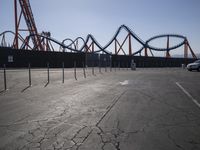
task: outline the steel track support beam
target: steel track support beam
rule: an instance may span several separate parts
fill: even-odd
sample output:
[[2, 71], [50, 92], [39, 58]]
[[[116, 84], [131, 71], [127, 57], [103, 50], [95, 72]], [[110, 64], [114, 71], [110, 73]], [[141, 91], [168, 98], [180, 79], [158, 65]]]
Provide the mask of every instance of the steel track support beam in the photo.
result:
[[117, 39], [115, 37], [115, 55], [117, 55]]
[[[16, 32], [14, 42], [15, 47], [19, 47], [18, 41], [18, 37], [19, 31], [29, 31], [29, 34], [33, 34], [35, 36], [31, 37], [31, 38], [33, 42], [34, 46], [34, 47], [38, 47], [38, 50], [45, 50], [45, 49], [42, 44], [41, 41], [40, 36], [39, 38], [36, 26], [32, 12], [29, 0], [18, 0], [14, 0], [15, 17], [15, 24]], [[23, 14], [27, 27], [28, 30], [20, 30], [19, 27], [22, 14]], [[17, 6], [18, 5], [17, 1], [19, 1], [19, 2], [21, 9], [21, 14], [20, 12], [19, 21], [18, 19], [17, 21], [18, 17], [17, 11], [18, 13]]]
[[129, 40], [129, 56], [133, 55], [132, 54], [132, 49], [131, 38], [131, 34], [129, 32], [128, 36]]
[[15, 35], [14, 44], [13, 44], [15, 49], [18, 49], [19, 48], [18, 41], [18, 15], [17, 10], [18, 12], [17, 7], [17, 0], [14, 0], [14, 8], [15, 22]]
[[169, 51], [169, 36], [167, 36], [167, 45], [166, 58], [170, 58], [171, 57]]
[[119, 46], [119, 49], [117, 51], [117, 55], [120, 51], [121, 50], [122, 50], [124, 54], [125, 55], [126, 55], [125, 51], [122, 49], [124, 48], [122, 48], [129, 36], [129, 34], [128, 34], [122, 43], [121, 45], [117, 39], [116, 41]]
[[94, 51], [94, 42], [92, 42], [92, 54]]
[[144, 52], [145, 57], [148, 57], [148, 51], [147, 47], [145, 47]]
[[87, 51], [92, 52], [91, 47], [93, 47], [92, 44], [93, 46], [93, 41], [88, 47], [86, 43], [86, 52], [89, 52]]
[[119, 41], [117, 39], [116, 41], [119, 46], [119, 49], [117, 51], [117, 55], [120, 51], [121, 49], [125, 55], [126, 55], [122, 47], [123, 47], [123, 44], [120, 45]]
[[187, 60], [188, 56], [188, 42], [189, 41], [185, 40], [184, 47], [184, 58], [186, 58]]
[[78, 50], [78, 40], [76, 40], [75, 43], [75, 49]]
[[193, 57], [193, 58], [197, 59], [197, 57], [193, 51], [188, 41], [187, 43], [188, 47]]
[[166, 51], [166, 58], [170, 58], [171, 56], [169, 52], [170, 51]]

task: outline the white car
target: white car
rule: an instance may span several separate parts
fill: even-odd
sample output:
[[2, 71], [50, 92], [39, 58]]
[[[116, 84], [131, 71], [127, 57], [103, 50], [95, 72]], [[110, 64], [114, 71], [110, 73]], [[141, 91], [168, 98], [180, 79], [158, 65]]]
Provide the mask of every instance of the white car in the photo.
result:
[[200, 59], [198, 60], [197, 60], [194, 62], [187, 65], [187, 69], [190, 71], [195, 70], [200, 71]]

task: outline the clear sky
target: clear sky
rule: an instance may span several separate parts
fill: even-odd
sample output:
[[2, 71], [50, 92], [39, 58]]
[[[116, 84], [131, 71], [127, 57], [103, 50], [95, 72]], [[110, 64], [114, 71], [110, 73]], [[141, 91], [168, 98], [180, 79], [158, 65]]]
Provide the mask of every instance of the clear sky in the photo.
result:
[[[130, 28], [144, 41], [155, 35], [166, 33], [174, 33], [186, 36], [195, 52], [200, 53], [200, 0], [30, 0], [31, 5], [35, 20], [39, 31], [50, 31], [53, 37], [61, 41], [68, 37], [73, 39], [79, 36], [86, 37], [88, 33], [93, 34], [98, 41], [103, 45], [107, 43], [111, 38], [119, 26], [123, 24], [127, 25]], [[14, 30], [14, 11], [13, 0], [0, 0], [0, 32], [7, 30]]]

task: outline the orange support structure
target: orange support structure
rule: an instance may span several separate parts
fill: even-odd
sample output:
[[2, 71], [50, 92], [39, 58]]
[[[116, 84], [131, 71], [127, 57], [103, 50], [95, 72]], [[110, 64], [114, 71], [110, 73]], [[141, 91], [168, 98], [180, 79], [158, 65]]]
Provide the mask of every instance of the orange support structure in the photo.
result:
[[[92, 42], [88, 47], [86, 43], [85, 52], [94, 52], [94, 42]], [[92, 48], [92, 49], [91, 50], [91, 48]]]
[[169, 36], [167, 36], [167, 45], [166, 58], [170, 58], [171, 57], [168, 49], [169, 49]]
[[147, 47], [145, 47], [145, 49], [144, 53], [145, 57], [148, 57]]
[[92, 42], [92, 52], [94, 52], [94, 42]]
[[78, 40], [76, 40], [75, 46], [76, 44], [75, 49], [78, 50]]
[[193, 58], [197, 59], [197, 57], [190, 46], [188, 42], [187, 41], [188, 46], [193, 57]]
[[166, 58], [170, 58], [171, 56], [169, 52], [170, 51], [166, 51]]
[[188, 58], [188, 47], [191, 53], [193, 58], [197, 59], [197, 58], [190, 45], [188, 41], [186, 40], [188, 39], [185, 39], [184, 48], [184, 58]]
[[129, 56], [133, 55], [132, 54], [132, 49], [131, 38], [131, 34], [130, 33], [128, 34], [129, 40]]
[[189, 41], [185, 40], [184, 47], [184, 58], [188, 58], [188, 42]]
[[87, 53], [89, 48], [86, 43], [85, 48], [85, 53]]
[[117, 42], [115, 37], [115, 55], [117, 55]]
[[15, 18], [15, 35], [14, 44], [13, 44], [15, 49], [18, 49], [19, 48], [18, 43], [18, 15], [17, 11], [18, 13], [17, 6], [17, 0], [14, 0], [14, 4]]
[[[117, 55], [120, 51], [121, 50], [124, 54], [125, 56], [126, 54], [124, 50], [123, 51], [123, 46], [128, 38], [129, 36], [129, 34], [128, 34], [122, 43], [121, 45], [118, 40], [115, 38], [115, 54]], [[129, 51], [131, 47], [130, 43], [129, 42]], [[119, 45], [119, 49], [117, 49], [117, 43]], [[128, 51], [131, 52], [129, 54], [132, 52]]]
[[[31, 36], [32, 34], [31, 38], [35, 48], [37, 48], [39, 50], [45, 50], [45, 49], [42, 44], [42, 42], [39, 36], [38, 37], [38, 32], [36, 26], [32, 12], [29, 0], [18, 0], [21, 8], [21, 11], [19, 17], [18, 16], [18, 9], [17, 0], [14, 0], [15, 20], [15, 37], [13, 45], [15, 46], [13, 47], [17, 49], [19, 48], [18, 37], [19, 31], [28, 31]], [[21, 19], [22, 14], [23, 14], [27, 27], [27, 29], [19, 29], [19, 27]]]

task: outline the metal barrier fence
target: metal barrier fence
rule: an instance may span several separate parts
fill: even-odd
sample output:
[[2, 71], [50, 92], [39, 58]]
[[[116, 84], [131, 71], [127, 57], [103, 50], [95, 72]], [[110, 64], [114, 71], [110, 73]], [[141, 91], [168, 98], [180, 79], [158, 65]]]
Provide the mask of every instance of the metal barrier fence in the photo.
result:
[[[87, 78], [87, 73], [93, 75], [91, 76], [96, 76], [99, 72], [99, 74], [103, 74], [102, 69], [102, 63], [96, 62], [97, 61], [89, 62], [93, 65], [89, 67], [86, 66], [86, 65], [84, 61], [82, 63], [82, 67], [78, 67], [78, 68], [82, 68], [82, 72], [83, 78]], [[117, 67], [119, 71], [122, 70], [121, 67], [126, 68], [127, 71], [129, 69], [127, 68], [131, 65], [121, 66], [120, 63], [114, 62], [113, 64], [110, 62], [106, 63], [106, 65], [104, 64], [105, 69], [104, 72], [107, 73], [114, 71], [117, 72]], [[23, 92], [32, 86], [32, 73], [33, 67], [32, 69], [31, 63], [28, 63], [27, 68], [24, 69], [27, 69], [27, 79], [28, 83], [27, 86], [20, 92]], [[50, 84], [51, 78], [50, 72], [51, 68], [51, 65], [48, 61], [46, 64], [46, 84], [43, 86], [46, 87]], [[7, 71], [6, 66], [4, 63], [3, 71], [3, 75], [4, 81], [3, 79], [4, 84], [4, 88], [3, 91], [4, 91], [8, 90], [7, 81]], [[63, 61], [60, 65], [61, 73], [61, 83], [64, 83], [65, 81], [65, 64]], [[73, 75], [75, 80], [78, 80], [77, 73], [77, 63], [78, 62], [74, 61], [73, 71]], [[91, 69], [91, 73], [90, 71]]]

